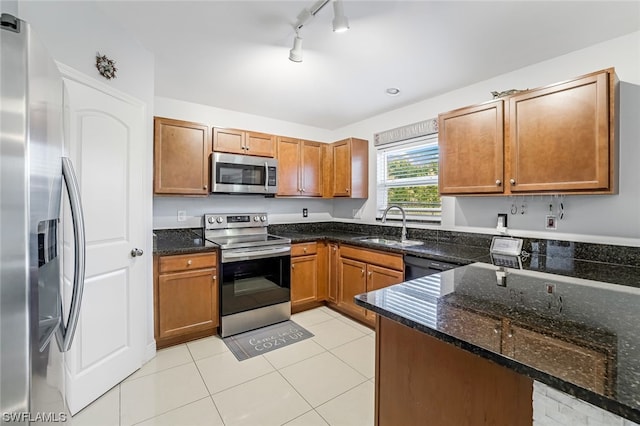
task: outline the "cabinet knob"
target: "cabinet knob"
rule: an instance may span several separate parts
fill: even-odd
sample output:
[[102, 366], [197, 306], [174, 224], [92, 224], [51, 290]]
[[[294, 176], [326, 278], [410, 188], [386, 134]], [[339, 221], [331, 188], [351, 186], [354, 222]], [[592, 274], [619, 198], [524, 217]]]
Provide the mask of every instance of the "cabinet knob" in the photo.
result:
[[249, 149], [248, 145], [247, 147], [244, 148], [248, 151]]
[[207, 185], [204, 185], [203, 188], [204, 189], [206, 190], [208, 187]]
[[497, 186], [501, 186], [502, 183], [501, 180], [497, 179], [499, 180], [495, 180], [497, 181], [495, 182]]
[[217, 278], [217, 276], [215, 275], [214, 276], [213, 274], [212, 279], [214, 282]]
[[293, 269], [295, 269], [295, 264], [292, 264], [291, 267]]
[[348, 188], [346, 188], [345, 191], [348, 192], [351, 190]]
[[514, 185], [516, 184], [516, 180], [513, 178], [511, 178], [510, 181], [511, 184]]
[[511, 338], [513, 337], [513, 330], [510, 329], [507, 335], [510, 339]]
[[371, 277], [372, 276], [372, 272], [368, 272], [368, 277]]
[[337, 250], [337, 248], [335, 247], [333, 247], [333, 251], [336, 252]]
[[187, 265], [191, 265], [192, 264], [192, 260], [190, 258], [187, 262]]
[[307, 247], [304, 247], [303, 250], [304, 253], [308, 252], [307, 251]]
[[365, 272], [365, 271], [363, 268], [361, 271], [362, 276], [364, 276]]
[[497, 325], [496, 325], [493, 330], [495, 334], [498, 334], [500, 330], [500, 327]]

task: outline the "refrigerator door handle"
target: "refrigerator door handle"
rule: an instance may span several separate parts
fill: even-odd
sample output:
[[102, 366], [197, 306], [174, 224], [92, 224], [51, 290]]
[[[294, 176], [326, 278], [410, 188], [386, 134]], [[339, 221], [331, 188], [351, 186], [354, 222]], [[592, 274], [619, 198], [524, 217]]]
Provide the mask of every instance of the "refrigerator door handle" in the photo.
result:
[[69, 317], [65, 327], [62, 323], [59, 331], [59, 337], [60, 349], [63, 353], [70, 349], [76, 329], [79, 318], [83, 291], [84, 287], [85, 269], [85, 231], [83, 214], [78, 183], [71, 160], [66, 157], [62, 157], [62, 172], [70, 203], [72, 220], [74, 232], [74, 246], [75, 256], [74, 279]]

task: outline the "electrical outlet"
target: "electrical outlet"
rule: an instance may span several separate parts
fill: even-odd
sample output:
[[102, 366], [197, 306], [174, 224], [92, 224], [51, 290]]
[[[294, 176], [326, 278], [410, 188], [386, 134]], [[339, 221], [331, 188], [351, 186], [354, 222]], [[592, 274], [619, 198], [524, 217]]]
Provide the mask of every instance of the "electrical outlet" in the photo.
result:
[[303, 208], [302, 210], [302, 214], [304, 218], [307, 218], [308, 216], [308, 210], [307, 208]]
[[177, 213], [177, 220], [178, 222], [182, 222], [186, 221], [186, 211], [182, 210], [178, 210]]

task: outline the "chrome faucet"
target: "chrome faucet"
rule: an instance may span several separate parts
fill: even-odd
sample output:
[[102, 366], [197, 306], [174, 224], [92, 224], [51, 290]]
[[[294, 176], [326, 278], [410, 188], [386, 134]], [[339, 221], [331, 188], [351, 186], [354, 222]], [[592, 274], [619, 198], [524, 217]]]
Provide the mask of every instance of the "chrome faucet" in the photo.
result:
[[407, 239], [406, 220], [406, 215], [405, 211], [401, 206], [397, 205], [390, 205], [390, 206], [386, 208], [383, 214], [382, 220], [382, 224], [386, 222], [386, 217], [389, 210], [395, 207], [396, 208], [400, 210], [402, 214], [402, 222], [401, 241], [403, 242]]

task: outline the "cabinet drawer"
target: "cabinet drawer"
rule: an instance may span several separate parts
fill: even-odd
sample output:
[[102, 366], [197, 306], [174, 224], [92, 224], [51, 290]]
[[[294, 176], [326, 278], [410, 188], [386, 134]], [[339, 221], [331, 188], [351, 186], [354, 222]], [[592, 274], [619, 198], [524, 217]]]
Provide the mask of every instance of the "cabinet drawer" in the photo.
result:
[[291, 256], [298, 256], [316, 254], [317, 252], [317, 242], [311, 242], [309, 243], [303, 243], [293, 244], [291, 248]]
[[159, 273], [164, 273], [178, 271], [217, 267], [217, 253], [207, 253], [205, 254], [195, 254], [181, 255], [163, 256], [159, 258]]
[[403, 255], [387, 253], [379, 251], [367, 249], [363, 249], [350, 246], [340, 246], [340, 256], [353, 259], [372, 264], [383, 266], [387, 268], [403, 271]]

